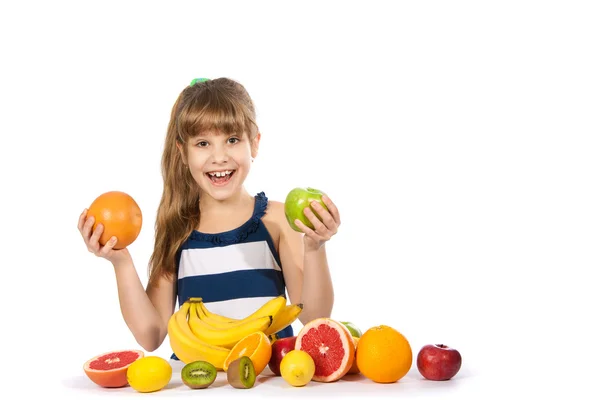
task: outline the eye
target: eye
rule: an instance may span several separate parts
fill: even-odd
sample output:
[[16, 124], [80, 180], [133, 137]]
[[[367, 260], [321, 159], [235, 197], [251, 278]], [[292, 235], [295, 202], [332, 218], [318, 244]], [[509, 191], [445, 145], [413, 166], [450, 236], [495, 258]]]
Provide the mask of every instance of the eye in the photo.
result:
[[233, 144], [234, 144], [240, 141], [240, 139], [236, 137], [231, 137], [228, 139], [228, 143]]
[[206, 141], [201, 141], [197, 143], [197, 146], [200, 147], [204, 147], [208, 146], [208, 142]]

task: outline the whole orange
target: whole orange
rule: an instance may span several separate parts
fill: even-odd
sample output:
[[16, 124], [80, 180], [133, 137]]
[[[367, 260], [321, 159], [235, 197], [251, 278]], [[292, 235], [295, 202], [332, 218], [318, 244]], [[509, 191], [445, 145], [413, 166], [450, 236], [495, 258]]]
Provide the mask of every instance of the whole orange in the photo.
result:
[[99, 240], [101, 245], [105, 245], [112, 236], [117, 236], [117, 242], [113, 249], [121, 249], [127, 247], [136, 240], [141, 230], [142, 224], [142, 214], [138, 205], [132, 197], [126, 193], [119, 191], [110, 191], [100, 195], [93, 201], [88, 210], [87, 215], [95, 218], [93, 229], [100, 223], [105, 227]]
[[363, 375], [375, 382], [380, 383], [393, 383], [405, 376], [410, 369], [412, 364], [412, 349], [407, 339], [399, 332], [394, 328], [384, 325], [380, 325], [371, 328], [364, 333], [359, 339], [356, 351], [357, 363], [358, 368]]

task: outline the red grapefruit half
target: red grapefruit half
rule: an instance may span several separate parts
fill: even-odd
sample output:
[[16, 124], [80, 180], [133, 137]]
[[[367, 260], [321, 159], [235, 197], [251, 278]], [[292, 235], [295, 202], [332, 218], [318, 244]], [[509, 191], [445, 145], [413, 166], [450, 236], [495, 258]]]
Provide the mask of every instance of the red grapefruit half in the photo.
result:
[[353, 364], [355, 356], [354, 343], [350, 332], [344, 325], [339, 322], [329, 318], [317, 318], [304, 325], [297, 336], [295, 347], [296, 350], [302, 350], [308, 353], [313, 359], [315, 363], [315, 372], [312, 380], [320, 382], [333, 382], [340, 379], [349, 371]]
[[127, 386], [127, 370], [130, 364], [140, 358], [144, 357], [144, 353], [139, 350], [123, 350], [104, 353], [92, 358], [85, 363], [83, 367], [85, 373], [93, 382], [102, 387], [109, 388], [117, 388]]

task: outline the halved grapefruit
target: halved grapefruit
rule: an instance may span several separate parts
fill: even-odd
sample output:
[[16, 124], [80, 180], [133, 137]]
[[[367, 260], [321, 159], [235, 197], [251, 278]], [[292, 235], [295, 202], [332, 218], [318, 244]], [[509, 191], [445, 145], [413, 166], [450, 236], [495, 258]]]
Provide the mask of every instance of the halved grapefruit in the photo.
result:
[[139, 350], [123, 350], [121, 351], [114, 351], [101, 354], [86, 361], [83, 367], [85, 373], [93, 382], [102, 387], [109, 388], [117, 388], [127, 386], [127, 370], [130, 364], [140, 358], [144, 357], [144, 353]]
[[347, 375], [351, 375], [360, 373], [360, 371], [357, 364], [357, 360], [356, 349], [358, 345], [359, 340], [360, 339], [354, 336], [352, 337], [354, 344], [355, 348], [353, 365], [352, 366], [347, 373]]
[[296, 340], [295, 349], [307, 352], [313, 359], [315, 363], [315, 372], [312, 380], [320, 382], [333, 382], [340, 379], [349, 371], [353, 364], [355, 356], [355, 348], [353, 340], [349, 330], [341, 323], [329, 318], [317, 318], [305, 324], [298, 334]]

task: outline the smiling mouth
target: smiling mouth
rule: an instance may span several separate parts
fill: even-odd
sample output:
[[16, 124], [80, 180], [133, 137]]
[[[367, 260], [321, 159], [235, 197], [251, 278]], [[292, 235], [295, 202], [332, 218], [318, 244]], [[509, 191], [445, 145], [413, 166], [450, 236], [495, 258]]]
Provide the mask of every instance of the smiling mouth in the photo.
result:
[[214, 185], [223, 185], [227, 183], [235, 173], [235, 170], [225, 170], [227, 171], [222, 171], [212, 172], [206, 173], [206, 175], [211, 181]]

